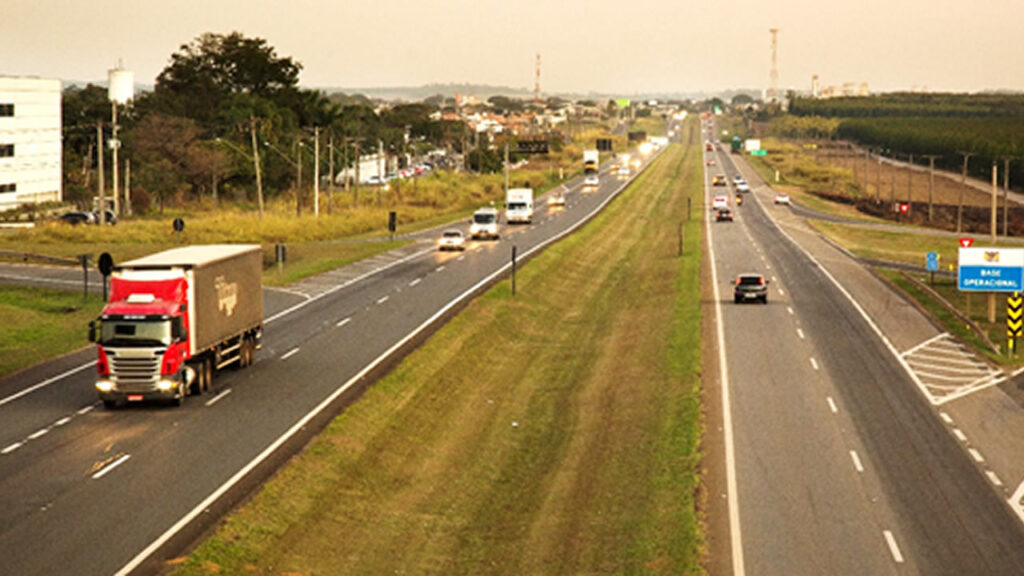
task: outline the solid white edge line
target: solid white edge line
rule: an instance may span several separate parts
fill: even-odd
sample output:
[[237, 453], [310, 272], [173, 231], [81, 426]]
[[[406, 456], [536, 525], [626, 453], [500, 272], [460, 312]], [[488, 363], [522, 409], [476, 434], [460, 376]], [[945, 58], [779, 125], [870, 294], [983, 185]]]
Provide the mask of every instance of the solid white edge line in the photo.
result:
[[[224, 494], [330, 405], [343, 393], [407, 343], [453, 308], [511, 268], [510, 261], [456, 297], [344, 383], [267, 447], [258, 455], [146, 547], [114, 574], [114, 576], [127, 576], [154, 552], [209, 507]], [[539, 243], [521, 255], [525, 258], [568, 235], [587, 223], [633, 181], [633, 178], [624, 182], [596, 207], [571, 226], [562, 232]], [[735, 575], [743, 576], [742, 570]]]
[[204, 405], [208, 407], [213, 405], [228, 395], [232, 392], [232, 388], [227, 388], [206, 402]]
[[883, 534], [895, 563], [903, 563], [904, 559], [898, 545], [892, 532], [884, 529]]
[[[734, 435], [732, 422], [727, 359], [725, 349], [724, 329], [722, 320], [721, 301], [711, 230], [712, 226], [704, 225], [706, 235], [715, 305], [716, 334], [721, 385], [721, 395], [727, 483], [727, 501], [728, 505], [733, 572], [734, 576], [744, 576], [745, 572], [738, 500], [738, 485], [736, 474]], [[705, 205], [709, 200], [710, 193], [708, 188], [707, 171], [703, 170]], [[705, 219], [710, 217], [705, 213]]]
[[130, 454], [125, 454], [107, 466], [92, 475], [92, 479], [100, 479], [108, 473], [125, 462], [131, 457]]
[[855, 450], [850, 450], [849, 453], [852, 460], [855, 468], [858, 473], [864, 473], [864, 468], [858, 454]]
[[289, 358], [299, 352], [300, 348], [296, 347], [287, 352], [280, 357], [280, 360], [285, 360]]
[[34, 391], [49, 385], [59, 380], [88, 368], [97, 366], [95, 360], [74, 368], [52, 377], [46, 379], [36, 384], [0, 400], [0, 406], [8, 403]]

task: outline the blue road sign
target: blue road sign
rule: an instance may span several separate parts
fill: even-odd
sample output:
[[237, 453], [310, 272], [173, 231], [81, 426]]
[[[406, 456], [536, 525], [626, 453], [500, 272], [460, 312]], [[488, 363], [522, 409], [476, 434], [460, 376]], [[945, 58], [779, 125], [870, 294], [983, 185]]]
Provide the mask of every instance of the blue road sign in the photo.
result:
[[926, 256], [926, 264], [927, 270], [931, 272], [938, 271], [939, 267], [939, 257], [938, 253], [934, 252], [929, 252]]

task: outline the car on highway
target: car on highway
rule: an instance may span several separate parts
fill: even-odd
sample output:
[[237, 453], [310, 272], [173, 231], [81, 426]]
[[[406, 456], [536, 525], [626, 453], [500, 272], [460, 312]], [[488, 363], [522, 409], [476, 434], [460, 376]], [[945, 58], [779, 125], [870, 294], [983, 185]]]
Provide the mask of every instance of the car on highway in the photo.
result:
[[460, 251], [465, 250], [465, 238], [463, 234], [460, 230], [450, 229], [442, 232], [441, 236], [437, 242], [439, 251], [456, 250]]
[[712, 186], [726, 186], [726, 176], [722, 174], [714, 176], [712, 180]]
[[745, 193], [751, 191], [749, 186], [746, 182], [742, 182], [736, 185], [736, 189], [737, 193]]
[[628, 179], [630, 174], [630, 170], [628, 166], [622, 166], [618, 169], [618, 173], [617, 175], [619, 180], [624, 180]]
[[730, 222], [734, 221], [733, 213], [730, 209], [726, 207], [727, 208], [720, 208], [715, 211], [715, 218], [716, 222], [726, 221]]
[[483, 238], [492, 239], [499, 239], [498, 216], [498, 211], [493, 207], [485, 207], [474, 212], [471, 222], [470, 235], [473, 239]]
[[566, 200], [564, 194], [559, 191], [557, 192], [553, 192], [548, 198], [547, 202], [550, 207], [564, 207], [566, 204]]
[[586, 176], [583, 183], [584, 187], [597, 188], [600, 183], [599, 176], [595, 174], [591, 174]]
[[58, 216], [57, 221], [72, 225], [85, 224], [92, 224], [96, 223], [96, 215], [90, 212], [71, 211]]
[[708, 159], [705, 164], [707, 165], [705, 166], [712, 166], [716, 165], [716, 161], [713, 159]]
[[718, 195], [713, 197], [712, 204], [712, 208], [715, 209], [728, 208], [728, 198], [723, 195]]
[[774, 199], [774, 204], [781, 204], [790, 205], [790, 198], [788, 194], [780, 192], [775, 194]]
[[769, 282], [762, 274], [754, 273], [744, 273], [739, 275], [734, 282], [734, 302], [739, 303], [750, 301], [760, 301], [767, 305], [768, 295], [767, 287]]
[[733, 179], [733, 183], [734, 185], [738, 185], [745, 182], [744, 178], [740, 175], [738, 174], [736, 175], [735, 175]]

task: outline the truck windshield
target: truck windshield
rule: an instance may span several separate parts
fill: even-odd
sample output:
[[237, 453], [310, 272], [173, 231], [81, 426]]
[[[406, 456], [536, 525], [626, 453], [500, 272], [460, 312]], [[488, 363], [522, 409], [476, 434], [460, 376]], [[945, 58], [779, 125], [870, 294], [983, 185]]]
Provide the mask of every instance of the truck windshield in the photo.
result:
[[162, 319], [158, 320], [104, 320], [101, 325], [100, 345], [112, 346], [141, 347], [150, 346], [168, 346], [172, 341], [172, 324], [170, 320]]
[[510, 202], [507, 206], [509, 210], [526, 210], [528, 205], [524, 202]]
[[474, 214], [474, 222], [478, 224], [490, 224], [495, 222], [495, 215], [490, 213], [486, 213], [482, 214]]

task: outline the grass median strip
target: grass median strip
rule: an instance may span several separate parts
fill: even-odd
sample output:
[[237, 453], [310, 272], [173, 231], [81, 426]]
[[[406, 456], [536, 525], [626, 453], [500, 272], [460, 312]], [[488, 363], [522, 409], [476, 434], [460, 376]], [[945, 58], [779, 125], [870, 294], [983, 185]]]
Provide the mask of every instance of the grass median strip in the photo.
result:
[[9, 374], [37, 362], [78, 349], [86, 344], [86, 327], [89, 321], [95, 318], [102, 308], [101, 297], [91, 294], [87, 300], [78, 292], [28, 287], [0, 286], [0, 317], [3, 321], [3, 327], [0, 331], [0, 376]]
[[177, 574], [251, 573], [264, 574], [460, 574], [699, 573], [703, 545], [696, 508], [700, 453], [700, 233], [687, 232], [683, 258], [678, 256], [678, 232], [688, 193], [699, 203], [700, 153], [676, 144], [587, 227], [530, 261], [517, 275], [517, 296], [512, 296], [507, 282], [489, 290], [372, 388], [245, 506], [235, 513], [177, 569]]

